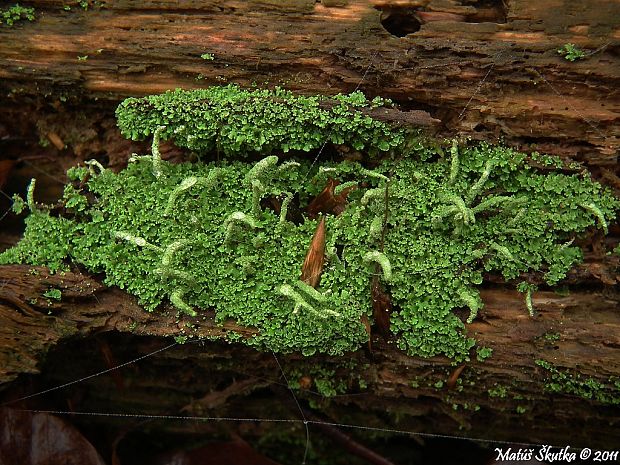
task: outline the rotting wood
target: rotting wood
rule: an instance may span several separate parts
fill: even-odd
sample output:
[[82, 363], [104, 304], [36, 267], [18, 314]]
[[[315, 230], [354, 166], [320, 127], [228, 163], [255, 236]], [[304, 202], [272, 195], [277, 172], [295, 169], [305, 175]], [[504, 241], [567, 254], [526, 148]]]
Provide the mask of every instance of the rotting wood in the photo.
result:
[[[439, 136], [494, 140], [501, 137], [509, 144], [573, 157], [597, 165], [614, 165], [619, 147], [620, 69], [617, 58], [620, 29], [620, 4], [598, 0], [582, 2], [558, 1], [552, 6], [531, 0], [491, 1], [478, 8], [469, 2], [356, 0], [338, 2], [290, 1], [281, 2], [247, 1], [144, 1], [137, 9], [134, 1], [110, 2], [100, 9], [63, 11], [61, 0], [37, 2], [38, 20], [11, 28], [0, 28], [0, 84], [4, 105], [25, 103], [35, 96], [70, 97], [77, 103], [98, 99], [117, 101], [124, 96], [156, 93], [178, 87], [193, 88], [235, 82], [245, 86], [282, 86], [305, 94], [349, 92], [358, 87], [369, 95], [391, 97], [406, 110], [424, 110], [443, 123]], [[557, 48], [570, 41], [590, 54], [586, 59], [570, 63], [557, 54]], [[215, 56], [213, 61], [200, 58], [206, 52]], [[417, 27], [410, 35], [398, 36]]]
[[[279, 356], [285, 369], [297, 368], [306, 379], [297, 395], [313, 400], [327, 417], [336, 420], [341, 410], [347, 408], [347, 417], [374, 426], [386, 411], [400, 414], [399, 429], [449, 434], [464, 426], [471, 437], [562, 443], [570, 437], [573, 445], [609, 447], [616, 436], [610, 424], [618, 420], [618, 408], [568, 395], [553, 395], [553, 403], [544, 389], [545, 372], [534, 363], [538, 359], [552, 360], [555, 366], [574, 369], [603, 383], [611, 376], [620, 376], [620, 362], [617, 353], [620, 342], [620, 294], [615, 287], [575, 291], [564, 297], [552, 292], [536, 292], [533, 299], [537, 317], [529, 318], [522, 294], [498, 286], [481, 291], [485, 306], [475, 323], [468, 325], [468, 333], [478, 340], [478, 345], [492, 347], [493, 356], [481, 363], [473, 356], [458, 375], [463, 389], [455, 390], [451, 380], [455, 367], [444, 357], [425, 359], [408, 357], [391, 343], [375, 339], [372, 355], [362, 349], [346, 358], [358, 365], [354, 372], [369, 385], [362, 390], [346, 376], [352, 375], [339, 359], [320, 356], [309, 359], [297, 355]], [[206, 312], [197, 318], [176, 317], [163, 310], [148, 314], [135, 303], [134, 298], [118, 290], [106, 288], [84, 275], [71, 273], [50, 275], [42, 268], [23, 266], [4, 266], [0, 268], [5, 283], [0, 292], [0, 361], [2, 381], [14, 380], [19, 373], [36, 373], [43, 367], [47, 383], [62, 384], [84, 368], [50, 364], [68, 343], [87, 347], [75, 363], [91, 365], [101, 358], [99, 345], [89, 349], [89, 340], [97, 334], [124, 339], [123, 344], [109, 343], [115, 359], [121, 363], [148, 352], [140, 335], [152, 335], [148, 347], [167, 345], [163, 337], [177, 336], [183, 329], [188, 336], [223, 336], [228, 328], [251, 337], [252, 331], [228, 323], [222, 327], [214, 325], [212, 312]], [[126, 390], [116, 391], [114, 378], [97, 378], [76, 389], [87, 389], [90, 393], [80, 406], [84, 411], [95, 411], [103, 405], [132, 403], [134, 410], [150, 414], [178, 414], [181, 408], [202, 405], [202, 412], [225, 414], [230, 408], [251, 409], [251, 393], [279, 380], [280, 374], [272, 355], [237, 344], [205, 342], [206, 346], [185, 344], [140, 363], [151, 367], [141, 375], [131, 374], [131, 400], [127, 400]], [[312, 378], [308, 363], [334, 368], [348, 382], [347, 392], [325, 401], [307, 388]], [[50, 304], [40, 295], [52, 286], [63, 289], [63, 301]], [[234, 401], [205, 405], [198, 399], [218, 399], [222, 396], [244, 399], [247, 405]], [[501, 386], [510, 393], [504, 397], [493, 397], [488, 392]], [[277, 411], [270, 400], [262, 400], [266, 412]], [[162, 373], [154, 392], [151, 376]], [[215, 386], [225, 382], [230, 386], [219, 393]], [[3, 384], [10, 392], [21, 383]], [[527, 414], [516, 413], [517, 406], [526, 408]], [[165, 399], [151, 398], [167, 391]]]
[[[67, 159], [108, 156], [111, 165], [119, 169], [133, 150], [146, 152], [146, 145], [122, 140], [114, 126], [113, 109], [122, 97], [160, 92], [177, 87], [192, 88], [236, 82], [244, 86], [282, 86], [303, 94], [350, 92], [358, 87], [369, 96], [390, 97], [401, 105], [397, 119], [424, 113], [441, 122], [435, 136], [496, 140], [527, 150], [538, 150], [580, 160], [617, 189], [620, 99], [619, 36], [620, 4], [601, 0], [544, 2], [529, 0], [486, 2], [493, 7], [479, 9], [464, 1], [412, 0], [233, 1], [163, 0], [141, 2], [139, 10], [131, 0], [111, 2], [104, 9], [63, 11], [60, 0], [37, 1], [37, 21], [0, 29], [0, 148], [31, 151], [42, 135], [53, 144], [46, 152], [68, 166]], [[611, 448], [617, 439], [618, 409], [572, 396], [552, 396], [542, 392], [544, 373], [534, 362], [538, 358], [553, 360], [558, 367], [575, 369], [602, 382], [620, 374], [620, 325], [617, 257], [596, 257], [593, 250], [565, 281], [575, 287], [567, 297], [543, 291], [534, 294], [535, 319], [529, 317], [521, 295], [502, 286], [496, 277], [486, 275], [485, 307], [468, 330], [482, 346], [494, 348], [493, 356], [482, 363], [473, 357], [453, 382], [454, 367], [445, 359], [413, 359], [382, 340], [374, 340], [372, 355], [362, 350], [352, 355], [370, 388], [325, 401], [311, 392], [300, 391], [299, 397], [320, 402], [322, 412], [328, 419], [353, 418], [360, 424], [385, 427], [386, 411], [402, 418], [399, 429], [454, 434], [495, 439], [521, 440]], [[130, 295], [104, 287], [91, 277], [68, 273], [64, 283], [92, 283], [91, 288], [62, 287], [60, 277], [32, 267], [1, 267], [0, 277], [0, 382], [49, 367], [74, 335], [87, 345], [92, 336], [124, 338], [122, 345], [111, 345], [119, 362], [161, 346], [186, 328], [189, 319], [177, 320], [173, 314], [144, 312]], [[273, 381], [281, 378], [271, 356], [240, 345], [210, 342], [205, 349], [190, 343], [154, 358], [147, 374], [132, 374], [132, 397], [109, 388], [113, 380], [98, 377], [84, 387], [92, 396], [80, 404], [67, 392], [67, 402], [88, 410], [129, 403], [137, 412], [176, 414], [193, 399], [229, 394], [214, 384], [237, 377], [248, 392], [262, 388], [266, 372]], [[245, 331], [231, 323], [215, 327], [212, 312], [205, 312], [206, 319], [194, 321], [193, 335], [223, 336], [227, 329]], [[243, 413], [253, 395], [241, 391], [211, 413]], [[555, 51], [569, 41], [592, 55], [571, 64]], [[42, 373], [53, 384], [73, 379], [73, 365]], [[51, 285], [64, 290], [60, 304], [40, 298]], [[59, 182], [48, 179], [49, 186], [37, 185], [43, 198], [54, 198]], [[490, 397], [489, 390], [501, 386], [511, 387], [507, 398]], [[162, 148], [163, 158], [183, 158], [180, 151], [168, 145]], [[265, 413], [279, 412], [279, 398], [262, 403]], [[300, 356], [282, 356], [284, 368], [300, 363]], [[3, 384], [3, 390], [25, 389], [23, 383]], [[480, 406], [480, 413], [462, 409], [464, 403]], [[338, 367], [338, 360], [319, 358], [321, 363]], [[462, 379], [464, 394], [450, 389]], [[199, 58], [202, 53], [214, 54], [213, 62]], [[1, 233], [2, 244], [15, 242]], [[194, 424], [177, 426], [189, 433]], [[526, 414], [516, 413], [517, 406], [528, 408]], [[32, 167], [26, 175], [39, 176]]]

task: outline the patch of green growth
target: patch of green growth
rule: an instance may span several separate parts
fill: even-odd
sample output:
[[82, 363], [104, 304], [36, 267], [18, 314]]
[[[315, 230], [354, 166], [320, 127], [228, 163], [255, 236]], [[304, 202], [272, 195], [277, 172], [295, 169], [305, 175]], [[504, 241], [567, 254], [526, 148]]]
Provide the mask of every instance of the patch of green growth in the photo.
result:
[[62, 292], [58, 289], [51, 289], [42, 294], [44, 295], [43, 296], [49, 299], [57, 300], [61, 300], [62, 294]]
[[186, 343], [188, 338], [187, 336], [175, 336], [174, 339], [176, 343], [181, 345]]
[[527, 282], [523, 281], [517, 285], [517, 290], [520, 292], [525, 294], [525, 304], [528, 311], [530, 317], [534, 317], [534, 309], [532, 301], [532, 293], [538, 290], [538, 286], [531, 284]]
[[200, 56], [203, 60], [213, 61], [214, 59], [215, 58], [213, 54], [209, 53], [205, 53]]
[[576, 45], [571, 43], [565, 43], [561, 48], [557, 50], [557, 53], [564, 57], [567, 60], [573, 62], [579, 59], [583, 59], [586, 55], [585, 52], [576, 47]]
[[487, 390], [489, 397], [494, 397], [505, 398], [507, 395], [507, 386], [498, 385], [494, 387]]
[[0, 24], [5, 24], [10, 27], [14, 25], [17, 22], [25, 20], [30, 21], [35, 21], [35, 16], [34, 9], [27, 7], [23, 7], [18, 4], [12, 6], [0, 11]]
[[63, 11], [71, 11], [73, 6], [78, 7], [86, 11], [90, 8], [95, 8], [99, 9], [105, 6], [105, 2], [100, 1], [96, 0], [77, 0], [67, 4], [63, 4]]
[[80, 61], [86, 61], [88, 59], [88, 55], [83, 55], [85, 56], [77, 56], [77, 60]]
[[552, 343], [557, 342], [560, 338], [560, 334], [556, 332], [548, 332], [543, 335], [543, 336], [546, 342]]
[[481, 362], [482, 362], [491, 356], [493, 352], [493, 348], [483, 347], [478, 347], [476, 350], [477, 356], [477, 360]]
[[446, 404], [451, 404], [453, 411], [457, 411], [460, 409], [468, 411], [476, 412], [480, 410], [480, 405], [475, 403], [465, 402], [458, 402], [458, 400], [451, 396], [447, 396], [444, 400]]
[[130, 98], [121, 103], [116, 112], [119, 127], [124, 135], [134, 140], [142, 139], [154, 133], [158, 127], [165, 126], [162, 139], [173, 139], [177, 145], [202, 153], [215, 150], [226, 155], [245, 155], [249, 153], [265, 153], [314, 150], [319, 148], [327, 141], [337, 144], [346, 144], [358, 150], [364, 150], [372, 154], [389, 151], [403, 143], [405, 130], [393, 128], [364, 114], [365, 110], [387, 105], [389, 101], [383, 99], [370, 101], [360, 92], [330, 97], [331, 106], [326, 97], [312, 96], [298, 96], [288, 91], [278, 88], [274, 90], [243, 90], [234, 85], [196, 90], [177, 90], [142, 98]]
[[611, 376], [608, 380], [608, 384], [602, 383], [590, 377], [585, 377], [581, 374], [573, 370], [565, 369], [559, 369], [551, 363], [544, 360], [536, 360], [536, 364], [546, 370], [548, 374], [545, 384], [545, 388], [548, 392], [575, 395], [584, 399], [593, 400], [605, 404], [616, 405], [620, 405], [620, 384], [617, 378]]
[[[154, 134], [152, 156], [134, 157], [128, 168], [117, 174], [94, 163], [68, 171], [70, 182], [62, 200], [67, 214], [60, 215], [34, 203], [34, 183], [24, 204], [31, 210], [23, 240], [0, 256], [0, 263], [25, 263], [63, 269], [70, 259], [96, 273], [105, 273], [105, 284], [126, 289], [150, 312], [166, 301], [189, 316], [214, 307], [217, 323], [232, 319], [242, 326], [256, 328], [259, 334], [248, 339], [231, 332], [227, 338], [278, 352], [342, 354], [360, 347], [369, 339], [361, 318], [372, 318], [369, 284], [378, 266], [380, 280], [390, 294], [394, 308], [390, 325], [400, 348], [413, 355], [428, 357], [440, 354], [458, 360], [467, 359], [475, 341], [465, 335], [466, 326], [453, 310], [469, 308], [469, 323], [483, 306], [478, 289], [484, 272], [499, 273], [509, 282], [525, 273], [542, 272], [549, 286], [558, 283], [581, 257], [580, 249], [571, 245], [574, 238], [588, 228], [603, 227], [616, 216], [620, 203], [611, 193], [583, 174], [569, 175], [531, 167], [525, 154], [484, 144], [473, 147], [451, 146], [449, 160], [398, 129], [392, 130], [353, 111], [374, 105], [358, 95], [339, 97], [342, 104], [327, 111], [319, 107], [320, 98], [295, 97], [285, 91], [243, 91], [231, 86], [197, 92], [178, 91], [144, 99], [128, 99], [118, 108], [119, 125], [134, 136]], [[387, 157], [370, 169], [356, 162], [314, 163], [304, 160], [282, 162], [272, 155], [253, 165], [237, 162], [169, 164], [159, 158], [158, 139], [171, 137], [182, 145], [234, 154], [318, 146], [331, 129], [343, 139], [332, 139], [377, 153], [383, 143], [407, 152], [407, 158]], [[324, 187], [329, 177], [360, 188], [350, 193], [343, 214], [326, 216], [327, 261], [317, 290], [298, 280], [318, 219], [305, 218], [293, 224], [287, 217], [287, 206], [294, 200], [303, 209]], [[382, 251], [380, 225], [386, 210], [386, 185], [388, 189], [388, 222]], [[265, 208], [266, 203], [280, 203], [282, 212]]]
[[436, 389], [440, 389], [443, 388], [444, 384], [444, 381], [442, 380], [438, 380], [438, 381], [433, 384], [433, 385]]
[[516, 412], [519, 414], [523, 414], [527, 412], [527, 407], [519, 405], [519, 406], [516, 407]]
[[288, 371], [287, 378], [289, 381], [289, 387], [293, 389], [298, 390], [302, 388], [300, 380], [306, 377], [310, 379], [317, 393], [326, 398], [329, 398], [337, 395], [347, 393], [349, 385], [353, 384], [354, 378], [360, 378], [353, 376], [356, 370], [350, 369], [345, 370], [346, 376], [341, 375], [342, 367], [328, 368], [314, 364], [302, 364]]

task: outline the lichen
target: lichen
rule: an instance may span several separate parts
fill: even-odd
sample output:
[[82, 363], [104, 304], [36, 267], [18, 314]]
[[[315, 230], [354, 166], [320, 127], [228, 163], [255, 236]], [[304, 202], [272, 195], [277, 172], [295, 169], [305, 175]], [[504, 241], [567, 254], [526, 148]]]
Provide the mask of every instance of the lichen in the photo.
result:
[[611, 377], [607, 379], [607, 383], [603, 383], [592, 378], [584, 375], [574, 370], [559, 368], [547, 361], [537, 359], [535, 363], [546, 371], [547, 375], [545, 382], [545, 390], [549, 392], [572, 395], [610, 405], [620, 405], [620, 382], [617, 378]]
[[346, 144], [358, 150], [364, 150], [372, 154], [388, 151], [402, 144], [406, 130], [396, 129], [365, 114], [361, 111], [388, 104], [387, 100], [368, 101], [361, 92], [332, 97], [328, 105], [326, 97], [312, 96], [297, 96], [288, 91], [278, 88], [273, 91], [260, 89], [251, 91], [242, 90], [235, 85], [188, 91], [180, 89], [142, 98], [130, 98], [121, 103], [116, 112], [120, 129], [124, 135], [134, 140], [141, 139], [153, 134], [162, 125], [167, 128], [161, 132], [162, 139], [172, 138], [177, 145], [203, 153], [216, 150], [225, 155], [246, 155], [250, 153], [270, 153], [277, 150], [285, 152], [293, 150], [306, 152], [320, 147], [327, 141], [337, 144]]
[[[0, 255], [0, 263], [26, 263], [60, 269], [72, 262], [104, 275], [106, 284], [128, 290], [150, 312], [167, 301], [188, 315], [215, 308], [217, 323], [232, 319], [240, 326], [255, 328], [258, 334], [247, 339], [229, 332], [229, 338], [278, 352], [342, 354], [360, 347], [369, 339], [363, 320], [372, 318], [370, 283], [377, 272], [392, 301], [391, 330], [399, 346], [409, 354], [427, 357], [441, 354], [457, 359], [466, 359], [475, 341], [466, 335], [466, 325], [453, 311], [470, 307], [469, 323], [484, 309], [478, 290], [484, 271], [500, 274], [515, 287], [524, 273], [542, 273], [548, 284], [556, 284], [581, 257], [580, 249], [570, 245], [575, 236], [589, 228], [603, 227], [614, 219], [620, 205], [610, 192], [583, 174], [570, 175], [530, 166], [527, 155], [497, 146], [452, 147], [452, 159], [439, 157], [436, 150], [382, 129], [384, 139], [407, 147], [408, 157], [387, 157], [367, 168], [356, 162], [313, 163], [303, 159], [282, 163], [272, 155], [254, 165], [237, 161], [172, 164], [162, 160], [154, 173], [152, 157], [139, 157], [119, 174], [106, 169], [89, 177], [85, 166], [68, 171], [72, 184], [65, 191], [63, 216], [43, 206], [30, 212], [24, 237], [18, 245]], [[259, 124], [252, 133], [239, 129], [245, 136], [226, 148], [220, 133], [190, 143], [183, 130], [170, 131], [170, 123], [190, 125], [189, 116], [179, 116], [179, 92], [144, 100], [129, 100], [118, 113], [123, 130], [145, 135], [166, 124], [160, 136], [169, 135], [188, 146], [214, 149], [218, 138], [221, 152], [284, 150], [283, 141], [315, 148], [324, 134], [308, 121], [289, 120], [285, 126], [276, 114], [268, 130]], [[285, 216], [293, 201], [302, 209], [323, 189], [327, 175], [359, 188], [348, 192], [346, 209], [339, 215], [325, 215], [328, 251], [319, 287], [310, 289], [299, 280], [307, 249], [319, 220], [306, 217], [293, 223]], [[257, 91], [243, 94], [244, 101], [256, 102], [253, 111], [265, 118], [261, 97], [272, 99], [274, 94]], [[363, 139], [378, 128], [370, 125], [369, 133], [359, 132], [346, 140], [355, 146], [357, 138], [369, 150], [379, 144]], [[126, 126], [127, 111], [138, 112], [131, 117], [142, 122], [139, 111], [145, 111], [144, 126]], [[188, 112], [204, 111], [204, 94], [196, 94], [196, 106], [188, 105]], [[283, 212], [265, 206], [284, 199]], [[223, 98], [232, 88], [208, 91]], [[383, 245], [379, 248], [378, 231], [384, 231]], [[217, 107], [217, 118], [224, 118], [224, 109]], [[192, 128], [208, 123], [193, 119]], [[235, 115], [226, 124], [241, 124]], [[298, 109], [299, 99], [286, 104]]]
[[10, 27], [14, 25], [17, 22], [24, 20], [30, 21], [34, 21], [35, 17], [34, 9], [27, 7], [23, 7], [18, 4], [12, 6], [0, 11], [0, 25], [5, 24]]

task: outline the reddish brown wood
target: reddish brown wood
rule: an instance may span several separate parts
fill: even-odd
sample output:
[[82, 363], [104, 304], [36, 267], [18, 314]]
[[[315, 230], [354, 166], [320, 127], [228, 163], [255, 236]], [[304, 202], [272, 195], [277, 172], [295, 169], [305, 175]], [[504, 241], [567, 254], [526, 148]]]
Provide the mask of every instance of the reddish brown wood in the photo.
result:
[[[584, 159], [593, 164], [614, 165], [619, 145], [620, 71], [617, 57], [620, 38], [620, 4], [604, 0], [539, 2], [532, 0], [488, 1], [478, 8], [466, 0], [349, 0], [335, 1], [293, 0], [279, 1], [237, 0], [215, 1], [180, 0], [106, 2], [104, 8], [64, 11], [62, 0], [37, 1], [38, 20], [0, 29], [0, 84], [4, 105], [17, 104], [45, 95], [47, 102], [68, 98], [81, 105], [94, 99], [117, 102], [121, 97], [154, 93], [177, 87], [193, 88], [235, 82], [242, 85], [283, 86], [298, 92], [331, 94], [361, 89], [371, 96], [380, 95], [395, 99], [406, 110], [425, 110], [443, 123], [439, 135], [491, 140], [501, 137], [510, 144]], [[569, 41], [591, 54], [586, 59], [569, 63], [555, 51]], [[202, 53], [214, 54], [214, 61], [200, 59]], [[56, 133], [66, 143], [66, 136]], [[397, 36], [415, 30], [402, 38]]]
[[[98, 9], [64, 11], [61, 0], [37, 0], [37, 21], [0, 28], [0, 157], [16, 160], [3, 190], [22, 193], [31, 176], [37, 176], [38, 201], [52, 202], [60, 195], [64, 170], [77, 160], [96, 156], [119, 169], [133, 151], [145, 153], [147, 145], [125, 141], [116, 130], [113, 111], [123, 97], [144, 95], [178, 87], [192, 88], [231, 83], [269, 87], [279, 85], [304, 94], [350, 92], [358, 88], [368, 95], [393, 98], [401, 109], [384, 116], [392, 121], [421, 124], [434, 136], [503, 141], [517, 148], [547, 152], [582, 161], [609, 186], [618, 189], [620, 89], [620, 3], [604, 0], [504, 0], [477, 2], [462, 0], [189, 0], [113, 1]], [[534, 361], [542, 358], [602, 382], [620, 374], [619, 258], [604, 256], [601, 251], [616, 246], [619, 229], [612, 227], [608, 239], [593, 236], [582, 241], [588, 259], [567, 278], [572, 293], [565, 297], [546, 291], [533, 294], [536, 317], [530, 319], [521, 295], [504, 287], [497, 277], [487, 276], [480, 317], [466, 329], [480, 344], [494, 349], [493, 356], [481, 364], [474, 357], [458, 372], [448, 359], [412, 359], [384, 340], [374, 340], [371, 351], [361, 350], [350, 356], [368, 387], [367, 391], [350, 382], [347, 394], [325, 401], [312, 392], [313, 376], [301, 355], [281, 356], [284, 367], [300, 367], [300, 397], [318, 402], [325, 417], [336, 422], [345, 417], [363, 425], [478, 437], [612, 448], [616, 444], [620, 414], [616, 408], [568, 395], [550, 395], [543, 390], [546, 374]], [[92, 337], [121, 338], [122, 344], [110, 343], [113, 359], [122, 362], [166, 345], [168, 337], [185, 330], [189, 335], [224, 336], [228, 328], [250, 336], [255, 330], [228, 323], [217, 327], [209, 311], [202, 320], [178, 319], [170, 312], [146, 313], [122, 290], [105, 288], [95, 278], [79, 274], [51, 275], [38, 267], [0, 267], [0, 381], [8, 399], [30, 392], [27, 382], [14, 381], [19, 375], [40, 373], [51, 386], [74, 379], [76, 369], [95, 370], [102, 350], [87, 348]], [[207, 411], [216, 415], [290, 415], [279, 398], [253, 401], [253, 393], [282, 379], [272, 356], [240, 345], [213, 342], [202, 348], [193, 344], [176, 347], [149, 360], [143, 370], [130, 371], [127, 391], [116, 390], [114, 378], [102, 377], [58, 395], [60, 403], [87, 411], [122, 406], [152, 414]], [[1, 248], [17, 241], [19, 225], [10, 214], [2, 221]], [[583, 60], [570, 62], [557, 55], [557, 48], [570, 41], [590, 54]], [[72, 366], [62, 359], [72, 338], [85, 355]], [[215, 431], [215, 426], [183, 423], [161, 427], [189, 432]], [[63, 301], [49, 304], [41, 296], [51, 285], [63, 290]], [[347, 375], [339, 360], [320, 357], [312, 360]], [[161, 156], [179, 160], [186, 155], [167, 144]], [[488, 394], [498, 386], [508, 386], [510, 394], [502, 399]], [[2, 196], [0, 216], [10, 203]], [[215, 55], [212, 61], [199, 57], [206, 52]], [[259, 436], [269, 427], [256, 426]]]

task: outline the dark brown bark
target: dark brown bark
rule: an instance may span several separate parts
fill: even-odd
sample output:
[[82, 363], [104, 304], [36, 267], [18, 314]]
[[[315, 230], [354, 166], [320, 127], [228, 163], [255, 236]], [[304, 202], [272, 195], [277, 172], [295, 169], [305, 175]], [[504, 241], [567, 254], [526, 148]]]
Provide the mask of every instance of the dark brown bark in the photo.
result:
[[[568, 440], [572, 445], [612, 447], [617, 435], [619, 408], [569, 395], [546, 393], [544, 387], [548, 374], [534, 363], [538, 359], [552, 360], [557, 367], [576, 368], [583, 375], [605, 383], [610, 376], [620, 376], [620, 313], [618, 309], [620, 294], [616, 288], [599, 286], [596, 290], [573, 291], [568, 297], [549, 292], [536, 292], [533, 301], [538, 316], [530, 319], [521, 294], [498, 287], [482, 291], [485, 307], [477, 321], [468, 326], [468, 333], [477, 338], [479, 345], [493, 347], [493, 356], [481, 363], [473, 357], [455, 378], [452, 362], [441, 357], [422, 359], [407, 356], [392, 345], [375, 338], [371, 353], [362, 349], [346, 358], [356, 363], [352, 373], [339, 358], [317, 357], [309, 359], [296, 355], [280, 356], [280, 362], [294, 382], [302, 386], [297, 396], [320, 403], [325, 420], [341, 423], [343, 418], [354, 418], [355, 424], [389, 428], [397, 426], [383, 415], [387, 412], [400, 416], [399, 430], [455, 435], [463, 427], [467, 436], [498, 440], [562, 444]], [[154, 313], [143, 312], [133, 298], [116, 289], [106, 288], [85, 275], [71, 273], [49, 275], [45, 269], [25, 266], [3, 266], [0, 270], [6, 284], [0, 290], [0, 348], [1, 382], [12, 381], [19, 373], [37, 373], [43, 367], [44, 384], [51, 387], [103, 370], [166, 346], [166, 338], [184, 331], [190, 336], [224, 336], [228, 328], [251, 336], [252, 331], [231, 324], [216, 326], [209, 311], [197, 318], [179, 318], [163, 309]], [[259, 399], [259, 404], [253, 404], [251, 392], [284, 382], [273, 355], [238, 345], [207, 341], [205, 346], [193, 344], [179, 345], [117, 372], [122, 379], [130, 378], [131, 396], [120, 380], [104, 376], [55, 392], [56, 403], [72, 405], [77, 411], [129, 411], [147, 414], [274, 417], [295, 418], [295, 408], [282, 410], [279, 398]], [[334, 380], [344, 380], [348, 392], [327, 400], [313, 391], [313, 365], [335, 369]], [[54, 304], [40, 295], [52, 286], [63, 290], [63, 301]], [[10, 400], [37, 390], [40, 385], [18, 392], [23, 383], [14, 384], [3, 397]], [[99, 333], [124, 333], [103, 338], [112, 356], [103, 354], [101, 345], [89, 342]], [[68, 365], [66, 357], [77, 349], [63, 349], [63, 342], [78, 337], [79, 358], [72, 354]], [[505, 398], [488, 395], [499, 386], [508, 389]], [[358, 376], [369, 385], [366, 389], [359, 388]], [[527, 413], [517, 413], [517, 407], [525, 408]], [[145, 340], [140, 335], [157, 336]], [[554, 334], [554, 341], [544, 336]]]

